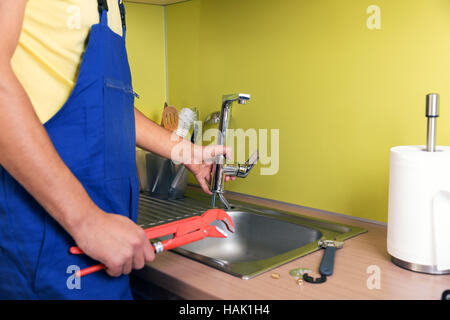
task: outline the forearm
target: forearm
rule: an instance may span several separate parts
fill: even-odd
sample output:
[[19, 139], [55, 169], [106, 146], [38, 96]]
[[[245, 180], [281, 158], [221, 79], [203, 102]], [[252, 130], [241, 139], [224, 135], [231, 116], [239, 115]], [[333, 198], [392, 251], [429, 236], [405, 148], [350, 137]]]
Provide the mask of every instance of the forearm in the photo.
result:
[[2, 76], [0, 82], [0, 151], [0, 163], [67, 231], [73, 235], [77, 226], [91, 212], [95, 211], [95, 205], [87, 194], [83, 187], [62, 160], [55, 149], [46, 131], [37, 116], [26, 93], [8, 64], [3, 63], [0, 69]]
[[188, 141], [180, 137], [149, 119], [135, 108], [136, 136], [136, 143], [138, 147], [150, 151], [163, 157], [182, 162], [184, 163], [192, 158], [192, 155], [194, 146]]

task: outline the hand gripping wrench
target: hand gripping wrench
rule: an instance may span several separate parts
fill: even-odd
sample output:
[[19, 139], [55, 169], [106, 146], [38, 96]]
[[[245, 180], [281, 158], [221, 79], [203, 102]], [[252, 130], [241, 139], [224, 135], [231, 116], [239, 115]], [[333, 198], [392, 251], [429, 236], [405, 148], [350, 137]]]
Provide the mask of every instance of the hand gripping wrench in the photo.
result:
[[[173, 234], [173, 238], [166, 240], [157, 242], [152, 244], [156, 254], [203, 239], [206, 237], [227, 238], [227, 234], [219, 227], [210, 225], [213, 221], [218, 220], [224, 222], [228, 230], [234, 233], [234, 224], [230, 216], [224, 210], [218, 209], [210, 209], [200, 216], [196, 216], [154, 227], [149, 228], [144, 230], [148, 239], [154, 239]], [[81, 270], [76, 273], [76, 276], [81, 277], [105, 269], [105, 265], [99, 264]], [[70, 247], [70, 254], [85, 254], [82, 250], [77, 247]]]

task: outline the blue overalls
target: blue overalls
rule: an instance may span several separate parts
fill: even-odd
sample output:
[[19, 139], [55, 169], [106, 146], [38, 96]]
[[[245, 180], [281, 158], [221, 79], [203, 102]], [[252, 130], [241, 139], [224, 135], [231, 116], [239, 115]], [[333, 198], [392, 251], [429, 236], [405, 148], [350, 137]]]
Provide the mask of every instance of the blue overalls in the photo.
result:
[[[60, 110], [44, 125], [59, 155], [84, 187], [94, 202], [106, 212], [124, 215], [136, 222], [139, 191], [135, 157], [136, 144], [134, 110], [134, 95], [125, 44], [125, 29], [122, 37], [112, 31], [107, 25], [107, 13], [107, 8], [101, 10], [100, 23], [92, 26], [77, 82], [68, 100]], [[74, 268], [82, 269], [97, 263], [85, 255], [70, 255], [69, 247], [76, 244], [71, 237], [6, 170], [0, 168], [0, 299], [132, 299], [128, 276], [110, 277], [103, 271], [81, 278], [78, 284], [74, 278]], [[98, 0], [99, 6], [104, 1]]]

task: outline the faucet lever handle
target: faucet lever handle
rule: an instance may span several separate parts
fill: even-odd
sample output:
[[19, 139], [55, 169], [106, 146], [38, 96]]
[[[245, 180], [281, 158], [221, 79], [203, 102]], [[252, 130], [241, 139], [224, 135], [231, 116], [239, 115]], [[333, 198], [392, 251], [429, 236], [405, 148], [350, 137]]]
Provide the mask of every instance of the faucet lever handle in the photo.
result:
[[227, 175], [243, 178], [247, 177], [250, 172], [252, 169], [256, 164], [259, 158], [259, 153], [257, 149], [244, 164], [225, 165], [223, 168], [224, 170], [224, 174]]
[[249, 158], [246, 162], [246, 165], [251, 165], [252, 167], [256, 164], [259, 159], [259, 150], [257, 149]]
[[244, 165], [239, 165], [240, 169], [238, 175], [238, 177], [242, 177], [245, 178], [257, 163], [259, 159], [259, 153], [258, 148], [249, 158]]

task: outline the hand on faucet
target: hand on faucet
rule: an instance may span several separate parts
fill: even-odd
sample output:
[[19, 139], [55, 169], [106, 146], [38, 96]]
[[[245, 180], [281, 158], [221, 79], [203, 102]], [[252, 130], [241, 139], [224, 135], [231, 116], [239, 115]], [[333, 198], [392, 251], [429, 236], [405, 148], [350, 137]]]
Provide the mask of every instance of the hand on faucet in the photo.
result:
[[[194, 145], [192, 149], [193, 149], [190, 163], [184, 163], [185, 166], [191, 171], [205, 193], [212, 195], [209, 186], [211, 182], [211, 176], [214, 160], [218, 155], [224, 155], [228, 159], [232, 159], [232, 148], [221, 145], [217, 145], [203, 146]], [[235, 180], [237, 178], [233, 176], [225, 176], [225, 181]]]

